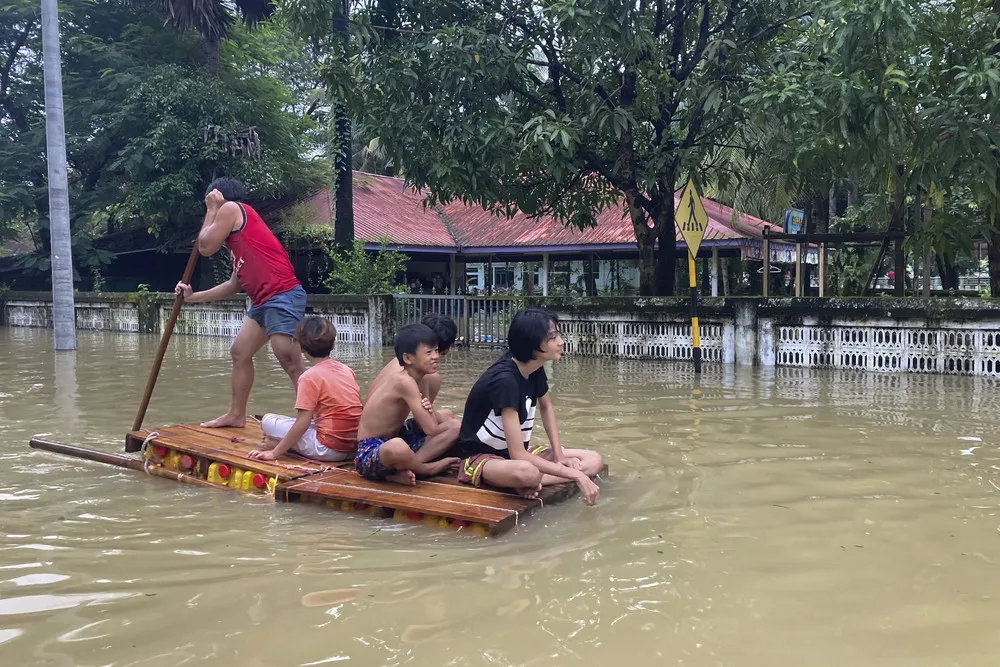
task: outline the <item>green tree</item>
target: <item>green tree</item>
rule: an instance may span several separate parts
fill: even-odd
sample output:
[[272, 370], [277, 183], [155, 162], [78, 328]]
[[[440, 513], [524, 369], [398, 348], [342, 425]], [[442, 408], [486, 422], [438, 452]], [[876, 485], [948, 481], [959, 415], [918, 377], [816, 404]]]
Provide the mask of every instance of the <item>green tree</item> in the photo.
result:
[[[531, 215], [551, 214], [567, 224], [586, 227], [604, 207], [618, 208], [631, 219], [640, 253], [642, 294], [672, 293], [676, 252], [673, 199], [675, 190], [725, 140], [731, 128], [746, 116], [739, 102], [745, 92], [747, 73], [760, 65], [775, 34], [798, 14], [792, 2], [755, 3], [751, 12], [734, 0], [627, 3], [607, 0], [522, 2], [503, 0], [483, 5], [460, 0], [425, 3], [374, 0], [359, 4], [354, 15], [362, 52], [351, 70], [329, 61], [324, 73], [329, 86], [343, 88], [356, 114], [368, 127], [378, 127], [380, 142], [411, 184], [427, 189], [433, 202], [458, 199], [509, 215], [517, 208]], [[329, 11], [319, 0], [290, 0], [284, 5], [298, 16], [297, 26], [323, 26]]]
[[200, 33], [203, 43], [206, 69], [212, 76], [218, 76], [221, 71], [220, 43], [231, 35], [238, 16], [247, 28], [255, 28], [259, 22], [270, 17], [275, 9], [274, 3], [269, 0], [231, 0], [227, 2], [220, 0], [155, 0], [155, 2], [140, 2], [136, 4], [152, 4], [166, 10], [168, 23], [181, 32], [192, 29]]
[[[225, 174], [242, 178], [255, 193], [268, 197], [295, 197], [326, 182], [323, 162], [308, 157], [316, 147], [310, 143], [317, 124], [288, 88], [289, 48], [277, 48], [274, 40], [295, 43], [291, 35], [248, 33], [236, 25], [222, 50], [222, 70], [217, 80], [204, 75], [196, 34], [162, 30], [164, 16], [114, 1], [62, 0], [61, 18], [66, 129], [74, 254], [79, 272], [86, 275], [110, 258], [93, 247], [96, 238], [107, 233], [124, 235], [135, 229], [147, 230], [165, 247], [191, 235], [204, 215], [200, 195], [211, 178]], [[0, 14], [0, 93], [0, 226], [25, 229], [38, 252], [21, 259], [26, 276], [48, 272], [48, 207], [45, 165], [40, 38], [35, 6], [25, 3]]]

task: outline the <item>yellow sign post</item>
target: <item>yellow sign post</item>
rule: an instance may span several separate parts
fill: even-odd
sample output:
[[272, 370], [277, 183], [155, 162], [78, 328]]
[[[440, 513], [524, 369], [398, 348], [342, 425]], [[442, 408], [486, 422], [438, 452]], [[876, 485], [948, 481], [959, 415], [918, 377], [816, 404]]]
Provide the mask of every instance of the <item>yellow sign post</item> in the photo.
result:
[[675, 211], [675, 221], [684, 239], [688, 249], [689, 287], [690, 285], [694, 368], [696, 373], [701, 373], [700, 337], [697, 307], [697, 277], [695, 263], [695, 258], [708, 225], [708, 216], [693, 180], [690, 179], [681, 194], [679, 202]]

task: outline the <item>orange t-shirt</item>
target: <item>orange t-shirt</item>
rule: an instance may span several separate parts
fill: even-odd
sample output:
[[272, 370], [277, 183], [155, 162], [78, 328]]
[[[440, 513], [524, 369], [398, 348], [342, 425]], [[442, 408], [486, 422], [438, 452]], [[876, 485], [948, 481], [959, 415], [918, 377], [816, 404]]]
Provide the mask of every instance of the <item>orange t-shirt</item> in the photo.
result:
[[357, 448], [357, 430], [362, 410], [360, 391], [354, 372], [348, 367], [335, 359], [325, 359], [305, 371], [298, 380], [295, 409], [312, 410], [318, 440], [322, 445], [339, 452], [351, 452]]

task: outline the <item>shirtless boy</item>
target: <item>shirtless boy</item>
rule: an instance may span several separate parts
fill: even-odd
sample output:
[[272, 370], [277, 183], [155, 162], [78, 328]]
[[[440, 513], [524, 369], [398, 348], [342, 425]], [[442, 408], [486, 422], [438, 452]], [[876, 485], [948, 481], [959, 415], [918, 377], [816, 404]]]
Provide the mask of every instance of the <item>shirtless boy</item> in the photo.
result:
[[[453, 419], [441, 423], [434, 414], [431, 404], [421, 396], [420, 384], [424, 377], [437, 371], [439, 357], [437, 335], [425, 324], [412, 324], [402, 328], [395, 337], [394, 349], [400, 370], [389, 374], [371, 390], [363, 408], [357, 434], [358, 448], [355, 463], [357, 472], [366, 478], [412, 485], [416, 484], [416, 476], [434, 476], [459, 461], [456, 457], [437, 460], [457, 440], [459, 424]], [[411, 412], [418, 429], [407, 433], [400, 433], [406, 419]]]
[[[429, 313], [420, 322], [430, 328], [437, 336], [439, 356], [445, 356], [450, 350], [457, 336], [457, 326], [450, 317], [437, 313]], [[419, 384], [421, 395], [428, 403], [433, 404], [439, 392], [442, 380], [439, 372], [435, 371], [424, 376]], [[390, 376], [397, 375], [403, 368], [399, 360], [394, 357], [385, 366], [371, 383], [364, 401], [366, 404], [372, 394], [383, 381]], [[447, 409], [441, 410], [434, 409], [434, 413], [439, 423], [443, 423], [454, 419], [452, 411]], [[403, 425], [402, 432], [407, 433], [413, 432], [415, 425], [412, 419], [408, 419]], [[460, 428], [460, 422], [451, 427]]]

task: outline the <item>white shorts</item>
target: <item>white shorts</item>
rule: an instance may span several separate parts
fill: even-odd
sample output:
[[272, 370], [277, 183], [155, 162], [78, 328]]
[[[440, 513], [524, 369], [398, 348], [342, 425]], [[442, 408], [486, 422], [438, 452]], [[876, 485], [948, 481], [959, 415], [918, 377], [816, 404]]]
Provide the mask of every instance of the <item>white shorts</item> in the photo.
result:
[[[341, 452], [327, 447], [318, 442], [315, 424], [311, 423], [309, 427], [296, 444], [291, 447], [291, 451], [295, 451], [301, 455], [311, 459], [329, 462], [336, 462], [350, 460], [356, 456], [353, 452]], [[261, 421], [262, 429], [265, 435], [279, 440], [284, 438], [297, 419], [291, 417], [270, 413], [264, 415]]]

